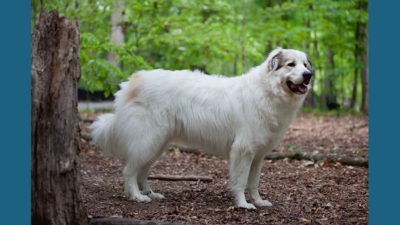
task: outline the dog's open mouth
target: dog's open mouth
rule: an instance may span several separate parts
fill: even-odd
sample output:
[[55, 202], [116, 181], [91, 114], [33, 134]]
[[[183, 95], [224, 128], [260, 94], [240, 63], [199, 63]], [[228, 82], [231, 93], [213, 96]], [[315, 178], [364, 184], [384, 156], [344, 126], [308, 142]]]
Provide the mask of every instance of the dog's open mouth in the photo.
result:
[[291, 91], [297, 94], [304, 94], [306, 93], [308, 89], [306, 85], [303, 83], [299, 84], [295, 84], [289, 80], [285, 83], [287, 83], [287, 85]]

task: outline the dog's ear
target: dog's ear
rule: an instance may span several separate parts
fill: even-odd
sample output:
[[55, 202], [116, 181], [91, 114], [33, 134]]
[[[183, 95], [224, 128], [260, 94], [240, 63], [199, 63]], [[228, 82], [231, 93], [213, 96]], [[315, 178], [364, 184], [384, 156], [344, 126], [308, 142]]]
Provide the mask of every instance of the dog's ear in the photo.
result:
[[269, 54], [269, 55], [267, 59], [267, 66], [268, 72], [270, 72], [274, 70], [277, 70], [282, 67], [282, 57], [283, 53], [282, 52], [282, 48], [278, 48], [274, 50]]

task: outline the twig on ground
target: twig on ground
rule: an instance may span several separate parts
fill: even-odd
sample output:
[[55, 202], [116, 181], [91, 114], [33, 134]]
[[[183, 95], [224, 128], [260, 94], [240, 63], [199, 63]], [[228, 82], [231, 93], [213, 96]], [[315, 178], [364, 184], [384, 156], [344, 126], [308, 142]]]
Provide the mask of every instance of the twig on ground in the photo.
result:
[[[344, 155], [330, 153], [330, 154], [315, 153], [307, 152], [271, 152], [266, 154], [265, 159], [273, 160], [277, 160], [286, 158], [298, 160], [312, 160], [316, 161], [323, 160], [323, 161], [330, 160], [342, 163], [344, 165], [361, 166], [368, 167], [368, 159], [366, 158], [352, 157]], [[200, 151], [199, 150], [182, 147], [177, 147], [181, 152], [192, 153], [200, 153]]]
[[196, 181], [211, 182], [212, 180], [212, 178], [207, 176], [188, 176], [170, 175], [150, 175], [149, 174], [148, 179], [153, 179], [169, 181]]
[[87, 123], [93, 123], [95, 120], [96, 119], [86, 118], [81, 120], [84, 122]]
[[365, 124], [361, 124], [356, 126], [355, 125], [349, 129], [351, 130], [352, 131], [353, 131], [357, 129], [362, 129], [360, 128], [368, 127], [368, 123], [363, 123]]
[[315, 153], [307, 152], [269, 152], [265, 157], [265, 159], [275, 160], [279, 159], [290, 158], [288, 159], [307, 160], [312, 160], [317, 161], [322, 160], [327, 161], [325, 160], [330, 160], [342, 163], [344, 165], [363, 166], [368, 167], [368, 159], [364, 158], [353, 157], [337, 154], [330, 153], [330, 154]]
[[81, 133], [81, 138], [89, 142], [93, 139], [92, 138], [89, 134], [85, 133]]
[[[274, 160], [282, 159], [286, 158], [300, 160], [312, 160], [317, 161], [322, 160], [327, 161], [325, 160], [330, 160], [342, 163], [343, 165], [347, 165], [358, 166], [368, 167], [368, 159], [366, 158], [352, 157], [344, 155], [338, 154], [332, 154], [334, 153], [327, 154], [307, 152], [269, 152], [265, 157], [265, 159]], [[177, 148], [182, 152], [199, 154], [200, 152], [199, 150], [190, 148], [173, 145], [172, 147]], [[81, 138], [89, 142], [92, 140], [91, 136], [85, 133], [81, 133]]]

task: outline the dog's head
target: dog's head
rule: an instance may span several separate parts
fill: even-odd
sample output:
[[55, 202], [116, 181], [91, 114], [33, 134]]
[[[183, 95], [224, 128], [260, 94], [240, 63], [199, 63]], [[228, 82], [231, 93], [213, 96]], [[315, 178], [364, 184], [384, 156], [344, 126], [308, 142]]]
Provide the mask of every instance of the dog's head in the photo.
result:
[[267, 73], [270, 79], [272, 79], [278, 82], [286, 92], [299, 95], [303, 95], [307, 93], [309, 86], [310, 81], [313, 74], [313, 70], [311, 62], [307, 54], [298, 50], [277, 48], [271, 52], [267, 58]]

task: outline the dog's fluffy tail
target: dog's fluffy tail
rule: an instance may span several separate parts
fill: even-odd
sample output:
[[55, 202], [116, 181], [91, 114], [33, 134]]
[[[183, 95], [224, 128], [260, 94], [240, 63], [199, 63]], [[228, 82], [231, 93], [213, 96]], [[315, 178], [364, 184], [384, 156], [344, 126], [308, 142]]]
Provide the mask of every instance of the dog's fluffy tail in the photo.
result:
[[106, 155], [111, 156], [116, 154], [112, 150], [117, 148], [117, 146], [116, 137], [114, 127], [115, 115], [110, 113], [108, 114], [104, 114], [99, 116], [95, 122], [88, 127], [92, 130], [91, 132], [91, 136], [94, 143], [99, 146], [102, 151], [106, 154]]

